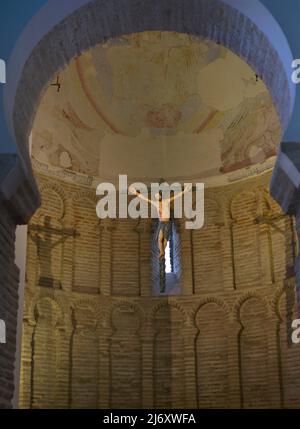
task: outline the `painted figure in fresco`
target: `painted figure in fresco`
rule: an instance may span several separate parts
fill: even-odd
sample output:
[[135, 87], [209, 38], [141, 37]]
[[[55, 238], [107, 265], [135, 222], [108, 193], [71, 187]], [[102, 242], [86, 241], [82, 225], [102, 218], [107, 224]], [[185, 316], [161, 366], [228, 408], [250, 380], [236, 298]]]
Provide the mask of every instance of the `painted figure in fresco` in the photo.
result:
[[165, 251], [167, 244], [169, 240], [172, 229], [172, 224], [170, 218], [170, 204], [176, 199], [180, 197], [191, 189], [191, 185], [187, 185], [183, 191], [170, 198], [162, 199], [162, 191], [161, 191], [155, 195], [155, 201], [149, 199], [143, 195], [133, 187], [129, 187], [129, 191], [141, 199], [151, 204], [156, 208], [158, 215], [159, 221], [156, 233], [156, 240], [159, 250], [159, 255], [158, 257], [160, 261], [164, 260], [165, 256]]

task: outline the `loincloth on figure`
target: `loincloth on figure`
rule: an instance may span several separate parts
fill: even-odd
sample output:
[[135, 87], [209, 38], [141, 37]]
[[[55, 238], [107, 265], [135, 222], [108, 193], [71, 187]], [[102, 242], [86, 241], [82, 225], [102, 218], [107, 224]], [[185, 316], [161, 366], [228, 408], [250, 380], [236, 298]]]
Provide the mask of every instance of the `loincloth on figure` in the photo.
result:
[[159, 221], [156, 233], [156, 241], [158, 240], [160, 232], [161, 230], [163, 233], [163, 235], [164, 239], [168, 241], [170, 239], [172, 228], [172, 224], [170, 220], [166, 221]]

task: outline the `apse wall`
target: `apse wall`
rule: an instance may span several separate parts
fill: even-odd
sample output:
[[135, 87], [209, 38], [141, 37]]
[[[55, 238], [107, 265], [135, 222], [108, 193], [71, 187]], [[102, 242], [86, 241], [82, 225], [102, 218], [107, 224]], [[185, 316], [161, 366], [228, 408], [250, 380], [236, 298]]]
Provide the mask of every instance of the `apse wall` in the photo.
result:
[[291, 343], [290, 321], [296, 317], [295, 282], [293, 268], [297, 245], [294, 222], [290, 217], [283, 215], [268, 193], [269, 173], [221, 188], [205, 189], [205, 226], [200, 230], [185, 230], [183, 222], [177, 222], [181, 246], [181, 295], [159, 296], [153, 294], [152, 225], [148, 220], [118, 220], [100, 221], [95, 213], [96, 197], [87, 180], [75, 175], [63, 178], [38, 170], [36, 174], [42, 197], [42, 207], [30, 221], [27, 254], [27, 279], [23, 331], [20, 406], [24, 408], [71, 407], [129, 408], [236, 407], [300, 407], [299, 346]]

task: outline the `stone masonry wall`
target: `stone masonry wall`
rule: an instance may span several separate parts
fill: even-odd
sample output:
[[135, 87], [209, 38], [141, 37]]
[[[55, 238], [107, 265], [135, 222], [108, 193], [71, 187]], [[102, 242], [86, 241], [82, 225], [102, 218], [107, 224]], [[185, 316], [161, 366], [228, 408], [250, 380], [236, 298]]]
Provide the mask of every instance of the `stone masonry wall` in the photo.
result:
[[18, 294], [19, 270], [14, 262], [15, 258], [14, 248], [15, 244], [15, 232], [16, 226], [11, 219], [11, 215], [3, 204], [0, 202], [0, 298], [0, 319], [5, 322], [6, 328], [6, 343], [0, 343], [0, 408], [11, 408], [14, 389], [14, 366], [16, 347], [16, 330], [17, 324]]
[[189, 231], [179, 222], [181, 286], [181, 294], [174, 296], [156, 296], [153, 292], [153, 280], [158, 274], [152, 272], [152, 237], [151, 222], [135, 220], [100, 221], [95, 214], [96, 196], [90, 188], [68, 183], [39, 174], [38, 178], [43, 204], [30, 223], [28, 241], [27, 280], [23, 332], [20, 404], [22, 408], [131, 407], [223, 407], [227, 408], [276, 407], [300, 407], [300, 346], [291, 343], [291, 321], [296, 317], [295, 281], [293, 269], [297, 248], [294, 220], [283, 214], [268, 193], [269, 173], [221, 188], [207, 189], [205, 197], [205, 224], [202, 230]]

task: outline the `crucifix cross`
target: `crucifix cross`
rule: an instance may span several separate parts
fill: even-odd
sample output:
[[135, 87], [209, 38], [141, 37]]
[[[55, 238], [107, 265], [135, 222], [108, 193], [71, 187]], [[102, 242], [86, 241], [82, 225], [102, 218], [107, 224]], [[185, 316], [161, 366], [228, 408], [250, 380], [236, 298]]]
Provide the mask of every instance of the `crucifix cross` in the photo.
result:
[[29, 228], [29, 232], [33, 231], [40, 232], [44, 232], [49, 235], [62, 235], [66, 237], [77, 237], [81, 235], [77, 233], [75, 229], [70, 228], [62, 229], [53, 228], [51, 225], [51, 220], [49, 216], [46, 216], [43, 225], [30, 225]]
[[274, 214], [265, 216], [261, 215], [258, 215], [254, 220], [255, 223], [258, 224], [265, 224], [269, 225], [281, 233], [284, 234], [284, 230], [283, 232], [278, 226], [274, 225], [274, 222], [278, 220], [284, 219], [287, 216], [284, 214]]
[[59, 75], [57, 75], [57, 78], [55, 83], [50, 84], [50, 86], [56, 86], [57, 88], [57, 92], [59, 92], [61, 87], [61, 85], [59, 81]]

